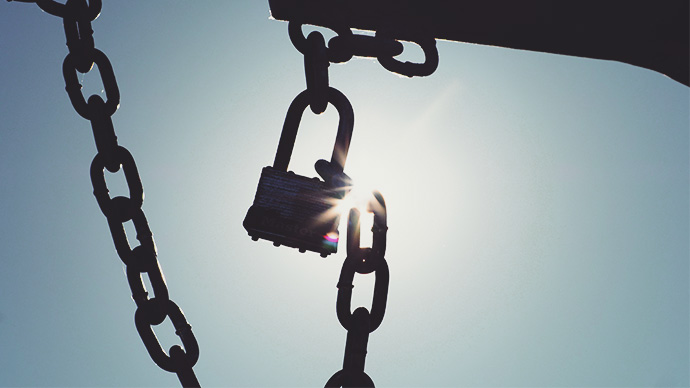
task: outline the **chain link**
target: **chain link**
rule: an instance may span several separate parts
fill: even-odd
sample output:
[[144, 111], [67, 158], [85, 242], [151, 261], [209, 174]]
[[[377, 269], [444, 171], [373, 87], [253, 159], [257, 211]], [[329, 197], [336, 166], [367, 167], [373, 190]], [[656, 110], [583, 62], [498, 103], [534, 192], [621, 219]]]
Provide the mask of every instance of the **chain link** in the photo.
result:
[[[408, 77], [421, 76], [429, 76], [437, 69], [439, 61], [439, 57], [436, 45], [436, 40], [431, 36], [420, 36], [415, 38], [406, 40], [418, 44], [422, 49], [426, 60], [422, 63], [402, 62], [394, 58], [394, 56], [382, 55], [376, 57], [382, 67], [394, 73], [400, 74]], [[387, 39], [390, 33], [382, 30], [376, 31], [376, 37]]]
[[[120, 94], [112, 66], [107, 56], [95, 47], [91, 22], [97, 18], [102, 8], [102, 0], [69, 0], [64, 4], [49, 0], [15, 0], [34, 3], [46, 12], [62, 18], [69, 52], [65, 58], [62, 69], [67, 93], [76, 112], [91, 123], [97, 152], [91, 164], [90, 175], [96, 201], [107, 220], [117, 254], [125, 265], [128, 283], [136, 306], [135, 323], [140, 337], [153, 361], [162, 369], [176, 373], [183, 387], [200, 387], [192, 368], [197, 362], [199, 355], [198, 343], [182, 311], [169, 297], [168, 289], [158, 260], [154, 239], [142, 207], [144, 196], [143, 187], [134, 158], [128, 150], [118, 144], [111, 117], [119, 108]], [[106, 100], [95, 94], [86, 100], [79, 85], [77, 72], [84, 73], [90, 72], [95, 62], [105, 90]], [[166, 318], [170, 319], [185, 349], [175, 344], [166, 355], [159, 342], [152, 327], [163, 322]], [[110, 197], [104, 173], [105, 168], [113, 174], [122, 169], [129, 192], [129, 197]], [[131, 249], [123, 224], [129, 221], [133, 223], [139, 245]], [[155, 296], [149, 299], [141, 274], [147, 274]]]
[[334, 62], [345, 62], [349, 60], [354, 56], [375, 58], [380, 57], [391, 57], [402, 54], [404, 48], [401, 43], [393, 39], [357, 34], [348, 34], [344, 35], [338, 35], [330, 39], [328, 44], [332, 51], [331, 58]]
[[[335, 63], [347, 62], [355, 56], [376, 58], [382, 66], [389, 71], [409, 77], [430, 75], [437, 69], [439, 60], [435, 39], [431, 36], [420, 35], [413, 38], [400, 39], [418, 44], [424, 52], [425, 58], [423, 63], [402, 62], [394, 58], [404, 52], [403, 44], [393, 37], [392, 33], [383, 29], [376, 31], [375, 36], [355, 34], [347, 27], [335, 25], [328, 27], [338, 34], [329, 40], [326, 52], [329, 61]], [[309, 42], [309, 37], [305, 38], [302, 31], [303, 23], [291, 20], [288, 24], [288, 31], [290, 39], [296, 49], [305, 55], [305, 70], [307, 57], [313, 55], [314, 48]], [[309, 71], [306, 78], [310, 77]]]
[[326, 110], [328, 103], [328, 91], [329, 85], [328, 68], [330, 65], [327, 54], [327, 50], [323, 36], [320, 32], [312, 31], [307, 38], [308, 49], [304, 54], [304, 62], [307, 90], [310, 97], [310, 107], [314, 114], [321, 114]]
[[[102, 114], [104, 116], [112, 116], [119, 107], [120, 99], [120, 95], [119, 90], [112, 66], [106, 55], [98, 49], [92, 48], [88, 53], [90, 60], [97, 65], [99, 71], [106, 95], [105, 110]], [[78, 81], [77, 71], [79, 71], [78, 64], [79, 60], [73, 53], [69, 53], [65, 58], [62, 69], [68, 95], [75, 111], [81, 116], [89, 121], [93, 118], [87, 102], [81, 90], [82, 86]], [[90, 96], [89, 101], [93, 100]], [[93, 95], [99, 98], [99, 96]]]
[[[374, 383], [364, 371], [365, 361], [369, 334], [377, 329], [383, 321], [386, 307], [389, 282], [389, 268], [384, 257], [386, 245], [387, 225], [387, 212], [384, 199], [379, 192], [374, 192], [367, 209], [374, 214], [372, 248], [360, 248], [360, 215], [358, 209], [351, 209], [348, 220], [347, 243], [347, 255], [340, 273], [336, 306], [336, 311], [339, 322], [348, 331], [347, 336], [342, 370], [335, 373], [326, 383], [325, 387], [374, 387]], [[352, 292], [354, 287], [353, 282], [355, 273], [365, 274], [374, 273], [376, 277], [374, 287], [371, 312], [361, 306], [351, 313], [351, 304]]]

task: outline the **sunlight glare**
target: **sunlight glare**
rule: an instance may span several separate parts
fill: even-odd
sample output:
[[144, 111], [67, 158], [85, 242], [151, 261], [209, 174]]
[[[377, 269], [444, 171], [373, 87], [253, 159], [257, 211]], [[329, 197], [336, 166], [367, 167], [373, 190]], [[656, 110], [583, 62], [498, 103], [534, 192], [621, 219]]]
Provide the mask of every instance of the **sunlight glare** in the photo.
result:
[[341, 215], [341, 231], [346, 232], [349, 213], [350, 209], [355, 208], [360, 211], [360, 229], [362, 232], [360, 235], [360, 247], [371, 247], [373, 237], [371, 231], [373, 225], [374, 215], [369, 211], [368, 207], [369, 201], [373, 199], [373, 191], [369, 186], [357, 184], [351, 188], [351, 191], [342, 199], [337, 201], [334, 211]]

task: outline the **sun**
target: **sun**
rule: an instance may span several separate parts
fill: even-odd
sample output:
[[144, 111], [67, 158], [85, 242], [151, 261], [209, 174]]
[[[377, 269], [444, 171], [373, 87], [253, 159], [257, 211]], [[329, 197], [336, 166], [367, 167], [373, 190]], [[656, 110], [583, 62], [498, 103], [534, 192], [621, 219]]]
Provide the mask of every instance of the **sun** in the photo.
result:
[[[373, 226], [374, 215], [369, 208], [369, 204], [373, 197], [374, 190], [368, 186], [360, 184], [355, 184], [349, 188], [349, 192], [342, 198], [334, 199], [332, 208], [330, 209], [325, 217], [337, 215], [340, 217], [340, 225], [339, 229], [341, 233], [346, 233], [347, 229], [349, 214], [351, 209], [357, 209], [360, 214], [360, 230], [365, 231], [370, 231]], [[372, 242], [372, 237], [371, 233], [362, 233], [360, 239], [360, 247], [370, 247]], [[338, 235], [336, 232], [323, 237], [330, 241], [337, 241]]]

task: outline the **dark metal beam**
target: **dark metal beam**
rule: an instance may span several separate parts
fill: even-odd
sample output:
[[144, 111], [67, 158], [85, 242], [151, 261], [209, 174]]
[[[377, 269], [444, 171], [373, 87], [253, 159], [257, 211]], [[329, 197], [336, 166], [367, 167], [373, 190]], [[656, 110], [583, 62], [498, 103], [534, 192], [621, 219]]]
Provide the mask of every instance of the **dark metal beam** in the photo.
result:
[[660, 72], [679, 82], [690, 86], [690, 49], [689, 36], [690, 2], [686, 0], [471, 0], [269, 0], [272, 16], [276, 19], [286, 21], [295, 20], [324, 27], [338, 25], [369, 31], [384, 29], [395, 32], [397, 38], [403, 39], [428, 34], [440, 39], [591, 58], [618, 61]]

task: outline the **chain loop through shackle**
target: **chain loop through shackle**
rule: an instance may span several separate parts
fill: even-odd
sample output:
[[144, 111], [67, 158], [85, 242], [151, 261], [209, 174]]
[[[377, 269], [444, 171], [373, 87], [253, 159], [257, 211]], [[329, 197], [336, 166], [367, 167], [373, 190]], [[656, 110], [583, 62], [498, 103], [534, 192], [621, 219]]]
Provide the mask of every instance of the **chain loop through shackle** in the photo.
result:
[[[373, 192], [366, 209], [374, 214], [374, 225], [372, 229], [373, 236], [371, 248], [360, 248], [360, 215], [358, 209], [351, 209], [348, 221], [348, 232], [347, 255], [340, 274], [336, 305], [336, 311], [338, 319], [343, 327], [348, 330], [343, 365], [343, 369], [335, 373], [326, 383], [326, 387], [356, 387], [360, 386], [373, 387], [373, 381], [364, 371], [365, 360], [367, 351], [368, 335], [379, 327], [383, 320], [385, 312], [389, 282], [389, 268], [384, 256], [385, 255], [387, 228], [387, 211], [384, 199], [379, 192]], [[354, 276], [356, 272], [361, 274], [374, 273], [375, 280], [371, 312], [361, 306], [351, 313], [351, 304]]]
[[358, 34], [349, 34], [347, 35], [338, 35], [330, 39], [328, 45], [331, 50], [330, 58], [334, 62], [345, 62], [349, 60], [354, 56], [361, 57], [373, 58], [390, 56], [391, 57], [401, 54], [403, 51], [403, 45], [399, 42], [391, 38], [387, 38]]
[[[90, 173], [95, 198], [108, 223], [117, 254], [126, 266], [127, 279], [136, 305], [135, 320], [136, 328], [152, 360], [164, 370], [175, 373], [183, 387], [201, 387], [192, 368], [197, 362], [199, 355], [198, 343], [181, 309], [170, 299], [167, 286], [157, 258], [155, 242], [142, 207], [144, 195], [142, 183], [134, 159], [127, 149], [118, 145], [111, 117], [119, 107], [120, 94], [111, 63], [104, 53], [95, 48], [91, 23], [101, 13], [102, 0], [69, 0], [64, 4], [51, 0], [14, 0], [26, 3], [34, 3], [45, 12], [62, 18], [69, 52], [65, 58], [62, 68], [67, 93], [76, 112], [91, 122], [97, 153], [91, 164]], [[91, 71], [94, 63], [97, 65], [106, 96], [106, 101], [97, 95], [90, 96], [87, 101], [82, 93], [77, 74]], [[163, 323], [166, 317], [170, 318], [184, 349], [178, 345], [171, 347], [168, 355], [161, 347], [151, 326]], [[129, 191], [129, 197], [119, 196], [111, 199], [103, 171], [117, 172], [122, 168]], [[132, 220], [140, 245], [131, 249], [123, 224]], [[155, 295], [149, 299], [142, 277], [144, 273], [148, 276]]]

